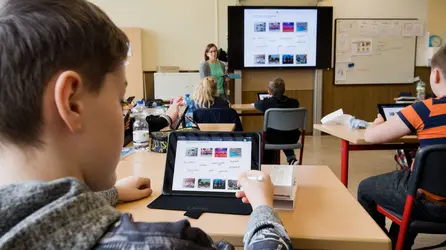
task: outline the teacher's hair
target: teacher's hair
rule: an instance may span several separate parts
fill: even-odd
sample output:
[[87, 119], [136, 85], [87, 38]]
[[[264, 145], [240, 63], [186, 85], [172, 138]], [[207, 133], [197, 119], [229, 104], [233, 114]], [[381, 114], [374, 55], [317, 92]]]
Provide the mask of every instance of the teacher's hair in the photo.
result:
[[204, 53], [204, 57], [205, 61], [209, 60], [209, 56], [208, 58], [207, 54], [211, 49], [215, 47], [217, 49], [218, 49], [216, 45], [212, 43], [211, 43], [207, 45]]

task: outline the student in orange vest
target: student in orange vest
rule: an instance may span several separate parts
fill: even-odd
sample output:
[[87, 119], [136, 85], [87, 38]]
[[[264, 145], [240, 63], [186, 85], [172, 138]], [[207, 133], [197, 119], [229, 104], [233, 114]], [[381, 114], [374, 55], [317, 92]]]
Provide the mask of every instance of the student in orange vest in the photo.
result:
[[[432, 58], [432, 66], [430, 78], [431, 87], [437, 98], [428, 99], [424, 101], [416, 103], [403, 109], [389, 120], [385, 122], [380, 114], [371, 126], [367, 128], [365, 135], [365, 141], [372, 143], [382, 143], [389, 142], [416, 131], [421, 148], [429, 145], [442, 144], [446, 144], [446, 47], [442, 47]], [[397, 224], [393, 224], [389, 233], [385, 227], [385, 217], [377, 211], [377, 205], [390, 209], [401, 214], [403, 213], [411, 170], [399, 170], [389, 173], [367, 178], [360, 183], [358, 189], [358, 200], [365, 209], [383, 230], [387, 233], [392, 240], [393, 244], [396, 244], [399, 228]], [[439, 197], [426, 191], [420, 190], [419, 194], [415, 201], [412, 213], [412, 218], [423, 220], [439, 222], [446, 222], [446, 197]], [[410, 249], [417, 235], [409, 232], [409, 234], [406, 238], [405, 248]]]

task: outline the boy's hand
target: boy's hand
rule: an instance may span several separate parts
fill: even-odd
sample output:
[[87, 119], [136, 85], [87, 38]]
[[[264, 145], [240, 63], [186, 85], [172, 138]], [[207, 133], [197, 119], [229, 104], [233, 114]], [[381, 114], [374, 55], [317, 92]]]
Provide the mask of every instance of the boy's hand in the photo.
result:
[[115, 186], [118, 191], [118, 200], [123, 202], [127, 202], [141, 199], [149, 196], [152, 194], [151, 183], [149, 178], [145, 178], [133, 176], [130, 176], [123, 179], [117, 181]]
[[[265, 205], [273, 207], [273, 185], [271, 179], [269, 175], [259, 171], [249, 171], [242, 174], [239, 179], [238, 186], [243, 188], [243, 190], [237, 191], [236, 196], [237, 198], [241, 198], [244, 203], [250, 203], [253, 209], [254, 210], [261, 205]], [[259, 177], [264, 179], [262, 180], [252, 180], [248, 177]]]
[[377, 117], [373, 123], [373, 125], [378, 125], [384, 123], [385, 121], [381, 115], [382, 114], [378, 114]]

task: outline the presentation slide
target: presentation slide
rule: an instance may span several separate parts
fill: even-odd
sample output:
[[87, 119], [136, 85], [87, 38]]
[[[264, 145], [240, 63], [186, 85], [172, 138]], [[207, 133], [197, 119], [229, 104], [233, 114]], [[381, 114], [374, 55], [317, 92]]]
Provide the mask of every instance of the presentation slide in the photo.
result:
[[237, 181], [240, 174], [251, 169], [251, 157], [252, 143], [250, 138], [240, 141], [198, 141], [186, 140], [177, 142], [177, 149], [175, 161], [175, 169], [172, 190], [177, 191], [229, 192], [235, 192], [239, 190], [237, 186]]
[[317, 9], [245, 9], [244, 18], [244, 67], [301, 67], [316, 66], [317, 23]]

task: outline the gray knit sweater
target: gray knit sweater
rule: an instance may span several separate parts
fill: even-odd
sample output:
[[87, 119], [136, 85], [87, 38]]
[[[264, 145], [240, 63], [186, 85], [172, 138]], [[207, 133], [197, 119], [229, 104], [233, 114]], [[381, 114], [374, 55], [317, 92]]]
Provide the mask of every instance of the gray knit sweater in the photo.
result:
[[[116, 189], [98, 193], [91, 192], [86, 185], [73, 178], [64, 178], [52, 182], [30, 181], [12, 185], [0, 186], [0, 249], [113, 249], [231, 249], [231, 246], [220, 243], [216, 244], [201, 230], [190, 226], [189, 222], [185, 220], [174, 223], [135, 223], [129, 214], [121, 214], [112, 207], [117, 201], [117, 193]], [[270, 207], [263, 206], [258, 208], [252, 213], [244, 240], [246, 249], [292, 249], [291, 243], [281, 222]]]
[[[205, 61], [200, 64], [199, 75], [200, 73], [200, 78], [203, 79], [203, 78], [211, 76], [211, 70], [208, 62], [206, 61]], [[227, 70], [226, 66], [223, 62], [219, 61], [220, 64], [225, 75], [226, 73], [227, 75]]]

